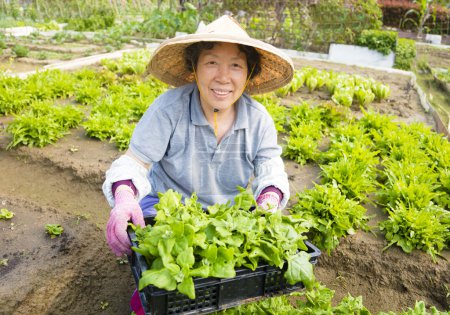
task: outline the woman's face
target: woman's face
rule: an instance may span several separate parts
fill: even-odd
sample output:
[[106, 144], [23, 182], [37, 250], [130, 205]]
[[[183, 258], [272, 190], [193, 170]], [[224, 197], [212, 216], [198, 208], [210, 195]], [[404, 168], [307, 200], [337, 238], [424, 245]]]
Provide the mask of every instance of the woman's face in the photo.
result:
[[216, 43], [212, 49], [208, 50], [203, 50], [199, 56], [196, 70], [198, 87], [199, 86], [201, 103], [204, 110], [215, 110], [213, 109], [223, 110], [228, 108], [242, 95], [247, 77], [247, 64], [246, 55], [240, 51], [237, 44], [227, 43]]

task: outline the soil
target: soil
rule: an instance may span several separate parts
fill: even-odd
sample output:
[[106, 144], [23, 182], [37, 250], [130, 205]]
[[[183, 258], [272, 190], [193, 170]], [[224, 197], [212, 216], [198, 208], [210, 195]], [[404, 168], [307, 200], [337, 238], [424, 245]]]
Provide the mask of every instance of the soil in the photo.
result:
[[[22, 57], [18, 58], [13, 55], [12, 48], [4, 49], [0, 54], [0, 72], [3, 71], [14, 73], [19, 73], [35, 71], [46, 67], [45, 66], [77, 59], [107, 52], [107, 50], [104, 45], [97, 45], [86, 42], [67, 42], [58, 46], [52, 43], [48, 43], [39, 41], [35, 44], [29, 44], [25, 41], [18, 39], [13, 43], [9, 43], [10, 48], [17, 44], [19, 44], [28, 48], [29, 50], [27, 57]], [[137, 47], [133, 44], [125, 44], [121, 49], [132, 49]], [[39, 59], [40, 54], [47, 56], [43, 59]]]
[[[422, 45], [416, 45], [417, 52], [416, 63], [418, 70], [416, 74], [418, 83], [422, 88], [434, 108], [441, 118], [442, 121], [445, 126], [450, 126], [450, 85], [436, 79], [432, 72], [441, 69], [441, 70], [450, 68], [450, 49], [448, 45], [444, 47], [420, 44]], [[431, 68], [432, 69], [424, 70], [427, 68]]]
[[445, 69], [450, 68], [450, 50], [449, 46], [442, 46], [444, 47], [428, 45], [418, 44], [416, 45], [417, 55], [417, 60], [420, 61], [427, 62], [431, 68], [443, 68]]
[[[0, 260], [7, 261], [7, 266], [0, 266], [0, 314], [130, 314], [128, 303], [135, 286], [130, 268], [125, 259], [117, 259], [109, 249], [105, 239], [105, 228], [110, 209], [101, 192], [104, 174], [111, 162], [121, 154], [112, 144], [87, 138], [81, 127], [51, 146], [42, 149], [23, 147], [13, 150], [4, 149], [10, 140], [6, 132], [0, 132], [0, 208], [6, 208], [16, 214], [12, 220], [0, 220]], [[450, 287], [450, 251], [445, 251], [435, 264], [427, 253], [419, 251], [407, 254], [395, 246], [385, 251], [386, 241], [375, 227], [372, 233], [359, 232], [342, 240], [340, 244], [330, 255], [322, 253], [315, 268], [316, 278], [330, 288], [336, 291], [335, 300], [339, 301], [349, 293], [355, 296], [363, 295], [363, 304], [373, 313], [381, 311], [400, 311], [413, 306], [416, 300], [421, 300], [442, 310], [450, 309], [450, 300], [447, 294]], [[296, 67], [308, 65], [319, 68], [368, 75], [391, 86], [392, 93], [388, 100], [381, 103], [374, 103], [373, 108], [384, 113], [397, 116], [398, 120], [408, 122], [419, 121], [433, 125], [433, 118], [421, 108], [418, 95], [411, 85], [409, 76], [370, 69], [309, 60], [296, 60]], [[295, 201], [295, 193], [312, 186], [319, 181], [319, 168], [314, 165], [301, 166], [286, 160], [286, 167], [289, 175], [292, 198], [290, 205]], [[52, 239], [45, 232], [44, 226], [49, 223], [60, 223], [64, 228], [64, 234]], [[312, 95], [303, 90], [285, 101], [290, 104], [300, 99], [318, 100], [323, 97], [320, 93]], [[368, 213], [375, 216], [370, 223], [374, 226], [385, 217], [381, 209], [367, 205]], [[0, 128], [4, 129], [11, 117], [0, 117]]]

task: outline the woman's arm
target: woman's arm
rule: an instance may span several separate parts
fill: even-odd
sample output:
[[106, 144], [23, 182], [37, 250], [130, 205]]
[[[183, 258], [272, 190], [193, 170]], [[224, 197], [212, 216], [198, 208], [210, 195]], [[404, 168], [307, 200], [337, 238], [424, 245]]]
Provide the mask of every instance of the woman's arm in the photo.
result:
[[[277, 133], [273, 121], [267, 112], [264, 118], [261, 120], [256, 133], [259, 137], [255, 140], [258, 141], [258, 147], [255, 160], [254, 158], [254, 174], [255, 178], [252, 184], [253, 192], [256, 200], [260, 199], [260, 200], [264, 201], [262, 194], [267, 193], [267, 187], [275, 187], [278, 191], [274, 190], [269, 194], [278, 199], [279, 194], [280, 195], [278, 208], [283, 209], [287, 204], [290, 197], [288, 177], [285, 171], [284, 163], [281, 157], [281, 148], [278, 144]], [[272, 197], [269, 202], [274, 200]]]
[[279, 208], [282, 209], [285, 207], [290, 197], [288, 177], [285, 171], [284, 163], [280, 156], [278, 156], [267, 160], [260, 164], [255, 167], [255, 178], [253, 182], [252, 187], [254, 194], [255, 198], [258, 199], [262, 192], [268, 187], [272, 186], [278, 189], [282, 194], [282, 198], [280, 201]]
[[151, 168], [150, 167], [150, 164], [143, 161], [138, 157], [129, 149], [128, 149], [125, 154], [126, 155], [134, 159], [136, 162], [140, 164], [147, 169]]
[[126, 153], [114, 161], [106, 173], [105, 180], [102, 187], [105, 195], [111, 207], [115, 206], [113, 184], [120, 181], [131, 181], [136, 191], [136, 196], [139, 201], [151, 191], [151, 187], [147, 177], [147, 175], [150, 164], [144, 162], [129, 150]]

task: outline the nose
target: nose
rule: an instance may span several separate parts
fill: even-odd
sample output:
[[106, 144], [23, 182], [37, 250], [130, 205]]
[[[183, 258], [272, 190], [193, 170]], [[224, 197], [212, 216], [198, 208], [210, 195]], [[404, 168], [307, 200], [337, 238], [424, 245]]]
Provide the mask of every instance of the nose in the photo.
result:
[[217, 69], [217, 71], [216, 80], [221, 83], [228, 83], [230, 80], [230, 71], [227, 65], [220, 65]]

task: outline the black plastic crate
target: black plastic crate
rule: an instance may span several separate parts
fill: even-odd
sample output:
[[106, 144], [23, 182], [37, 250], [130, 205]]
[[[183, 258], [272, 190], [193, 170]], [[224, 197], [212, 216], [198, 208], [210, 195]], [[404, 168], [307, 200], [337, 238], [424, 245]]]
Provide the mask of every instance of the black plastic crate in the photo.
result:
[[[147, 286], [139, 293], [146, 315], [167, 314], [206, 314], [243, 304], [261, 298], [290, 292], [304, 288], [304, 285], [300, 282], [294, 285], [289, 285], [284, 278], [284, 270], [265, 264], [261, 264], [253, 271], [246, 268], [236, 268], [236, 277], [227, 279], [213, 278], [194, 278], [196, 298], [192, 300], [185, 295], [180, 293], [176, 290], [170, 291], [158, 288], [152, 285]], [[147, 270], [148, 266], [144, 257], [140, 254], [133, 251], [129, 259], [131, 268], [137, 287], [143, 271]], [[304, 241], [311, 257], [310, 262], [315, 265], [321, 252], [318, 248], [308, 241]], [[138, 245], [132, 240], [135, 239], [135, 234], [130, 228], [128, 231], [133, 247]]]

